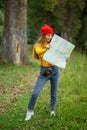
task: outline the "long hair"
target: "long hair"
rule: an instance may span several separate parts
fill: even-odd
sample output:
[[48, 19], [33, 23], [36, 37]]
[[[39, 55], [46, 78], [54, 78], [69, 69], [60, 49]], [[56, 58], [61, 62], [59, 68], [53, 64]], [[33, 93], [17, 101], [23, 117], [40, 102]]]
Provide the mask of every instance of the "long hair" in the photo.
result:
[[39, 44], [43, 47], [45, 42], [46, 42], [46, 40], [45, 36], [41, 36], [36, 42], [33, 48], [33, 54], [35, 59], [39, 59], [39, 57], [35, 50], [35, 46]]
[[42, 36], [36, 41], [35, 46], [37, 44], [41, 44], [42, 47], [43, 45], [46, 41], [46, 39], [44, 35]]

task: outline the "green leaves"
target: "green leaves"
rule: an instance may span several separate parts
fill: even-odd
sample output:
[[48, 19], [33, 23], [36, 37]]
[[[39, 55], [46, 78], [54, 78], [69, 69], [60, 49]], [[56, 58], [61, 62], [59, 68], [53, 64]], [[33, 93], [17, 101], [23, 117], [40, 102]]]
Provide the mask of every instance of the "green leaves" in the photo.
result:
[[3, 29], [4, 17], [4, 11], [2, 10], [0, 10], [0, 40], [1, 42], [2, 32], [3, 34]]
[[77, 0], [77, 3], [80, 10], [83, 11], [83, 10], [86, 6], [86, 0]]
[[58, 3], [58, 0], [45, 0], [44, 7], [45, 10], [48, 11], [53, 12], [54, 9]]

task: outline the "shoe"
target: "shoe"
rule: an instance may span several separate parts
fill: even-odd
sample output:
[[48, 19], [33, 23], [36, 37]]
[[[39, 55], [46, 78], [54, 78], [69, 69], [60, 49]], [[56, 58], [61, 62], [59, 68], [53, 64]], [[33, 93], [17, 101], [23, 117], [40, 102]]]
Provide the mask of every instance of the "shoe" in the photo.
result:
[[34, 114], [33, 110], [32, 112], [27, 111], [25, 119], [25, 121], [32, 119], [31, 118]]
[[51, 111], [50, 115], [53, 116], [55, 116], [55, 112], [53, 111]]

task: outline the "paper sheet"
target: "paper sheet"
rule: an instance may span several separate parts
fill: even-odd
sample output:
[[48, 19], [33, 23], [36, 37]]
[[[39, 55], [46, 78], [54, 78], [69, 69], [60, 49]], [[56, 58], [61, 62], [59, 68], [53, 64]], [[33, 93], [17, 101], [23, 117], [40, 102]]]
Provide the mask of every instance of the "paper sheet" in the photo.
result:
[[66, 60], [69, 56], [70, 58], [71, 53], [75, 47], [76, 46], [66, 40], [55, 34], [54, 35], [50, 44], [50, 48], [48, 49], [44, 55], [43, 59], [53, 64], [58, 66], [59, 67], [64, 69], [66, 66]]

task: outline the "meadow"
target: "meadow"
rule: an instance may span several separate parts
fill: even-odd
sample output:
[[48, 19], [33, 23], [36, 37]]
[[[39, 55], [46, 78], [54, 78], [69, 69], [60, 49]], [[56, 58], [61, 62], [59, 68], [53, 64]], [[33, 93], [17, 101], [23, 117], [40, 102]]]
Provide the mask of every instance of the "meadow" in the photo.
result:
[[30, 121], [24, 121], [25, 116], [27, 109], [28, 102], [30, 98], [32, 91], [36, 81], [39, 74], [39, 64], [32, 56], [32, 48], [33, 47], [29, 46], [29, 65], [22, 65], [20, 66], [9, 64], [0, 65], [0, 130], [87, 130], [87, 54], [82, 54], [78, 51], [74, 50], [72, 54], [71, 55], [70, 60], [67, 64], [66, 68], [64, 69], [60, 69], [60, 76], [58, 94], [58, 98], [56, 110], [56, 116], [51, 118], [50, 113], [50, 86], [49, 82], [47, 83], [42, 91], [39, 96], [35, 107], [35, 114]]

